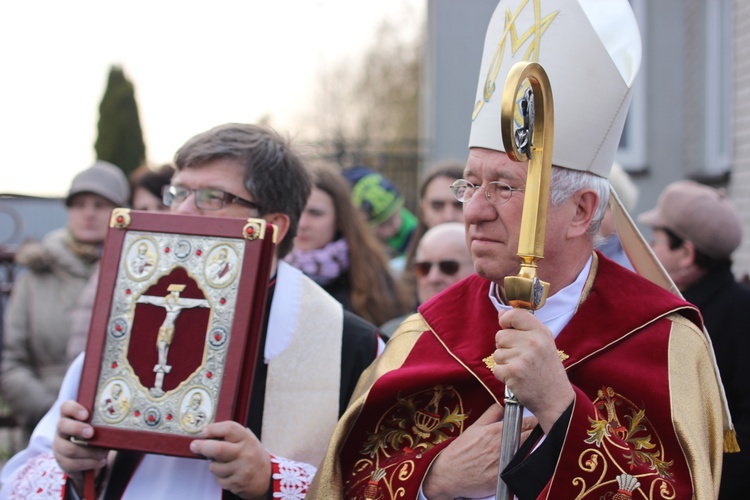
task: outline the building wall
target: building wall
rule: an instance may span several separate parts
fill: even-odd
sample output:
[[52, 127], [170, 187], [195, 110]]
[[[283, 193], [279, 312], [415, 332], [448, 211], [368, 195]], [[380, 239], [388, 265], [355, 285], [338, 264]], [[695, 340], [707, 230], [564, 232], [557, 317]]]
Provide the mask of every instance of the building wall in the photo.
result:
[[472, 112], [475, 98], [486, 29], [498, 0], [427, 0], [427, 29], [425, 49], [425, 58], [421, 79], [421, 92], [420, 123], [423, 155], [422, 172], [438, 162], [456, 160], [465, 162], [468, 157], [468, 145]]
[[[685, 7], [696, 0], [661, 0], [645, 2], [645, 14], [638, 19], [643, 41], [643, 57], [638, 92], [644, 93], [647, 104], [646, 118], [641, 125], [646, 131], [646, 145], [643, 167], [630, 172], [639, 190], [639, 199], [633, 211], [633, 216], [655, 207], [659, 195], [666, 185], [685, 176], [684, 165], [686, 154], [683, 147], [690, 123], [695, 121], [696, 108], [688, 104], [686, 98], [696, 81], [688, 77], [691, 73], [688, 62], [691, 58], [692, 45], [688, 43], [690, 38], [687, 27], [690, 9]], [[640, 227], [648, 238], [648, 228]]]
[[750, 3], [745, 0], [734, 0], [735, 37], [734, 54], [735, 58], [734, 71], [735, 102], [734, 124], [734, 159], [730, 189], [731, 198], [738, 208], [743, 224], [743, 240], [740, 247], [734, 256], [735, 266], [735, 274], [741, 276], [750, 273]]

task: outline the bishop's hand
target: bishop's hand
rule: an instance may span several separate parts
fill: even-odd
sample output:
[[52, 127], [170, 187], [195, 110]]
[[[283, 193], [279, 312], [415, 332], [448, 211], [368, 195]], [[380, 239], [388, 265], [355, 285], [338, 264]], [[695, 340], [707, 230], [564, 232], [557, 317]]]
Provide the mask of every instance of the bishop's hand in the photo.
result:
[[[425, 496], [431, 500], [450, 499], [463, 497], [470, 498], [483, 498], [495, 493], [499, 463], [499, 454], [503, 424], [504, 407], [494, 403], [470, 426], [462, 434], [457, 437], [437, 456], [424, 480], [423, 489]], [[537, 424], [535, 417], [528, 417], [522, 421], [522, 443]]]
[[499, 324], [501, 329], [495, 334], [496, 350], [493, 355], [496, 364], [493, 370], [495, 377], [509, 387], [522, 405], [536, 416], [545, 434], [549, 432], [553, 425], [575, 398], [575, 393], [559, 357], [552, 333], [537, 317], [522, 309], [513, 309], [499, 314]]

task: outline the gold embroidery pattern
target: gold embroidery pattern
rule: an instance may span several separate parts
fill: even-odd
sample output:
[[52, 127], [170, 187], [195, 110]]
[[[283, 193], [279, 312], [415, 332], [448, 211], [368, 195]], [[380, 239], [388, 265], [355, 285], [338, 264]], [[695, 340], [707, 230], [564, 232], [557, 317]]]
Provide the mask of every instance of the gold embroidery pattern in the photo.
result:
[[494, 360], [493, 355], [491, 355], [484, 358], [483, 357], [483, 361], [487, 368], [488, 368], [491, 372], [496, 365], [496, 363]]
[[[496, 365], [493, 355], [492, 354], [482, 359], [487, 368], [492, 371]], [[559, 359], [563, 362], [571, 357], [562, 350], [557, 351]]]
[[[399, 396], [395, 405], [388, 409], [377, 423], [373, 432], [369, 434], [360, 454], [365, 456], [354, 465], [351, 477], [347, 480], [346, 489], [349, 497], [372, 499], [387, 499], [402, 498], [406, 490], [399, 484], [410, 479], [415, 469], [416, 460], [421, 459], [422, 453], [454, 436], [461, 434], [467, 417], [464, 412], [462, 399], [452, 386], [439, 386], [404, 397]], [[406, 460], [400, 460], [404, 453], [411, 456]]]
[[[655, 489], [659, 490], [659, 498], [675, 498], [675, 489], [672, 483], [673, 477], [670, 469], [674, 462], [666, 461], [664, 448], [658, 435], [646, 416], [645, 409], [639, 407], [610, 387], [605, 387], [598, 391], [594, 404], [597, 410], [597, 418], [589, 419], [591, 426], [587, 432], [589, 437], [583, 441], [594, 446], [586, 449], [579, 456], [578, 464], [580, 469], [588, 474], [574, 478], [573, 485], [580, 487], [578, 498], [587, 497], [597, 490], [602, 494], [606, 491], [613, 491], [619, 495], [611, 498], [630, 498], [644, 484], [650, 491], [641, 491], [646, 498], [655, 498]], [[615, 470], [609, 470], [611, 465], [619, 463], [622, 458], [626, 458], [631, 470], [645, 465], [651, 472], [647, 474], [641, 474], [635, 477], [619, 467]], [[594, 479], [590, 486], [586, 483], [588, 475], [592, 475]], [[626, 448], [614, 438], [619, 438], [627, 444]], [[610, 492], [602, 498], [611, 496]]]

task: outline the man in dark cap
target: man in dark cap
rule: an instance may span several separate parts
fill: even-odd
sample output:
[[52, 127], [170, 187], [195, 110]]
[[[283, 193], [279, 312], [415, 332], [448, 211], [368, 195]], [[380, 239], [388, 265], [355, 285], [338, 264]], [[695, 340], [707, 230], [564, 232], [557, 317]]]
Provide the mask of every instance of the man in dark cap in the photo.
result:
[[639, 216], [639, 221], [648, 225], [654, 230], [650, 246], [685, 298], [700, 309], [713, 346], [736, 431], [740, 452], [725, 454], [719, 499], [750, 498], [750, 389], [748, 385], [750, 372], [750, 289], [737, 282], [731, 270], [731, 256], [740, 244], [742, 237], [741, 223], [737, 211], [724, 192], [692, 181], [683, 180], [672, 183], [662, 193], [655, 208]]

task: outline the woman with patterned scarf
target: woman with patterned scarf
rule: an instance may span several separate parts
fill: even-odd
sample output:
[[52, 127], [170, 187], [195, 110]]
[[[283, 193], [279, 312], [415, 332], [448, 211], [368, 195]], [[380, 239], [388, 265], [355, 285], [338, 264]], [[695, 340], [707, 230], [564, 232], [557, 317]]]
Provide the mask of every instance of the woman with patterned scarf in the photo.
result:
[[115, 206], [127, 206], [130, 191], [127, 179], [122, 171], [113, 165], [100, 161], [75, 176], [66, 199], [68, 218], [67, 226], [49, 233], [41, 243], [33, 242], [20, 247], [16, 255], [16, 262], [25, 268], [15, 282], [6, 310], [2, 357], [0, 364], [0, 386], [4, 397], [22, 426], [26, 440], [38, 421], [54, 403], [68, 365], [66, 351], [71, 329], [71, 312], [83, 288], [98, 265], [111, 211]]
[[391, 274], [382, 247], [366, 223], [361, 213], [352, 203], [349, 184], [335, 167], [319, 163], [311, 168], [316, 183], [301, 217], [293, 251], [286, 258], [287, 262], [298, 268], [320, 285], [347, 309], [375, 324], [381, 324], [410, 310], [413, 306], [408, 295]]

